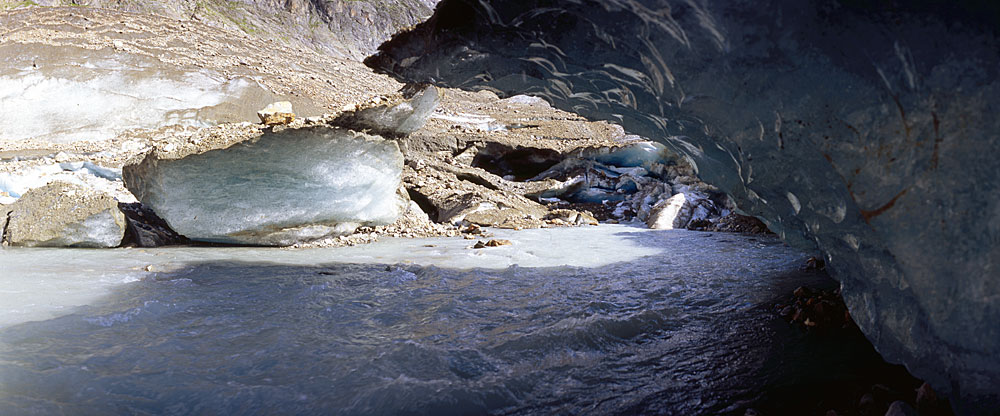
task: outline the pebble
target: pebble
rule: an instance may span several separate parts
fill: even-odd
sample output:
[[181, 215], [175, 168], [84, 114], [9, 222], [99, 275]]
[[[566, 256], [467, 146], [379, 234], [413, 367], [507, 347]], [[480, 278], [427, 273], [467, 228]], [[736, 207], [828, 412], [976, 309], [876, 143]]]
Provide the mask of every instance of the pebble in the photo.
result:
[[508, 245], [512, 245], [512, 242], [510, 240], [497, 239], [491, 240], [484, 242], [481, 240], [476, 243], [472, 248], [476, 249], [480, 249], [488, 247], [496, 247]]

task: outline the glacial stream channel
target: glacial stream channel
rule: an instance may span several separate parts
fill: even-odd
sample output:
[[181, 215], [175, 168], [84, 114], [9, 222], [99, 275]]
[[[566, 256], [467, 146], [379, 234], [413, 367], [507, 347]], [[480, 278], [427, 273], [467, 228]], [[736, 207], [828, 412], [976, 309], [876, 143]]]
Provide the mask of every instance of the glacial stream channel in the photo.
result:
[[186, 248], [92, 250], [2, 249], [0, 257], [0, 414], [427, 414], [742, 414], [748, 406], [773, 413], [811, 411], [831, 393], [826, 383], [867, 383], [886, 366], [862, 336], [809, 334], [777, 317], [772, 306], [798, 286], [836, 287], [824, 272], [799, 270], [808, 256], [770, 236], [682, 231], [652, 231], [614, 224], [594, 227], [495, 232], [514, 245], [472, 250], [473, 241], [460, 239], [387, 240], [371, 245], [336, 249]]

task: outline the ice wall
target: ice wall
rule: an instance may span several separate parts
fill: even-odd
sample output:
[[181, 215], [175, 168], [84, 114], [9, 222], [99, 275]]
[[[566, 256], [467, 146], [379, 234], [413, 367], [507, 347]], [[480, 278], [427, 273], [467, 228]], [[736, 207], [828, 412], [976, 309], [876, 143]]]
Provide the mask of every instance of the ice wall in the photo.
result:
[[822, 250], [857, 323], [888, 360], [901, 362], [940, 391], [948, 392], [960, 413], [988, 412], [1000, 401], [1000, 243], [1000, 117], [999, 5], [988, 2], [875, 2], [800, 0], [573, 1], [445, 0], [429, 21], [385, 44], [367, 63], [408, 80], [494, 91], [503, 96], [526, 94], [541, 97], [562, 109], [622, 124], [629, 132], [661, 140], [673, 150], [690, 158], [702, 178], [729, 193], [744, 211], [762, 218], [789, 243]]
[[217, 149], [179, 158], [149, 154], [141, 162], [125, 166], [123, 170], [125, 185], [140, 201], [168, 223], [174, 231], [193, 240], [224, 243], [264, 245], [288, 245], [325, 237], [350, 234], [360, 225], [387, 225], [396, 220], [403, 203], [397, 194], [401, 181], [403, 158], [396, 142], [339, 128], [311, 127], [272, 133], [222, 149]]

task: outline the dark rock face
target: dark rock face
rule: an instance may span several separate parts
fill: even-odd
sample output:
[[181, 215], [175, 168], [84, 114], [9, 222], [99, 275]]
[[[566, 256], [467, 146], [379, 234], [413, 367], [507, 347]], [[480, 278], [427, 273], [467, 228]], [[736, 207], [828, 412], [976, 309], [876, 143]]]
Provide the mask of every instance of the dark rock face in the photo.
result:
[[190, 242], [187, 238], [178, 234], [171, 229], [168, 224], [151, 210], [139, 203], [119, 203], [119, 208], [125, 215], [127, 225], [122, 246], [157, 247], [171, 245], [186, 244]]
[[542, 97], [559, 108], [622, 124], [629, 132], [660, 140], [689, 159], [703, 179], [731, 195], [744, 212], [764, 219], [768, 226], [793, 245], [823, 250], [830, 272], [842, 282], [842, 293], [855, 321], [888, 360], [900, 362], [952, 399], [960, 413], [988, 412], [1000, 399], [1000, 278], [1000, 177], [1000, 118], [995, 117], [1000, 104], [1000, 6], [986, 2], [892, 2], [756, 0], [712, 1], [455, 1], [443, 1], [429, 21], [384, 45], [367, 63], [404, 79], [472, 89], [488, 89], [503, 95], [528, 94]]

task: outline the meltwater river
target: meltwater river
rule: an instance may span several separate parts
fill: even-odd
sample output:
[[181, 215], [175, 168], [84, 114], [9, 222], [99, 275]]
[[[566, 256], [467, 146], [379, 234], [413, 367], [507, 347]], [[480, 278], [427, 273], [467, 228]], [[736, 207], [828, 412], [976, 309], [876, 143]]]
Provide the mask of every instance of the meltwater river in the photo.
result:
[[171, 414], [329, 414], [370, 415], [529, 414], [741, 414], [750, 407], [773, 413], [811, 411], [821, 406], [831, 382], [867, 384], [884, 365], [861, 335], [809, 335], [776, 317], [772, 305], [800, 285], [835, 287], [824, 273], [799, 271], [807, 256], [772, 237], [683, 231], [654, 231], [605, 224], [597, 227], [497, 232], [514, 245], [473, 251], [463, 239], [388, 240], [367, 246], [334, 249], [188, 248], [94, 250], [0, 249], [0, 415]]

